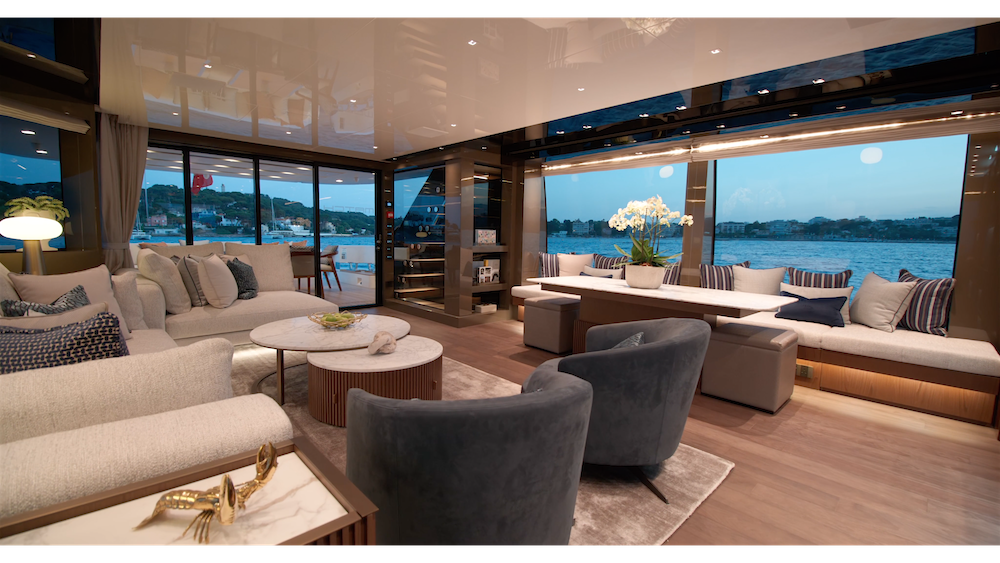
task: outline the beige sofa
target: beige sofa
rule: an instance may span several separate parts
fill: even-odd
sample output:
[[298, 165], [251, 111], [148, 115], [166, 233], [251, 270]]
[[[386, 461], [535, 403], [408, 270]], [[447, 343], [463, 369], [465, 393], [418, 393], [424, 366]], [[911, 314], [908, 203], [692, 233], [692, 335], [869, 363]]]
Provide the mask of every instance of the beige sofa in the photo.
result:
[[231, 382], [233, 345], [222, 339], [213, 339], [180, 348], [0, 375], [0, 519], [190, 467], [206, 461], [253, 450], [264, 443], [292, 439], [293, 432], [289, 418], [271, 398], [262, 394], [234, 397]]

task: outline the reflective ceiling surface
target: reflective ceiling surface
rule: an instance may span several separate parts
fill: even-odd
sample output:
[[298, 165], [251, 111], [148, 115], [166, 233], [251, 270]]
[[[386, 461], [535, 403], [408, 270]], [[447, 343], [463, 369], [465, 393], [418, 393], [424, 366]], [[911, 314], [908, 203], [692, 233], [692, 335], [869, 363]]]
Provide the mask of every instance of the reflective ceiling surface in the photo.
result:
[[969, 18], [883, 19], [728, 19], [682, 18], [486, 19], [437, 18], [415, 19], [229, 19], [223, 18], [129, 19], [102, 19], [101, 108], [128, 121], [150, 127], [370, 159], [385, 159], [495, 134], [616, 105], [766, 71], [985, 24], [996, 19]]

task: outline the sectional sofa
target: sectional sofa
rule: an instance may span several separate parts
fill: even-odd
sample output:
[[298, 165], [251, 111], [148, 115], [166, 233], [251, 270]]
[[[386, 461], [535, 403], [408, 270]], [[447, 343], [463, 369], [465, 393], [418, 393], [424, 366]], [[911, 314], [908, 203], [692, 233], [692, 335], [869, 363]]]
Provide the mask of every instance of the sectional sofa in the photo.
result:
[[[267, 246], [233, 245], [228, 248], [249, 260], [267, 288], [250, 300], [238, 300], [224, 309], [201, 305], [179, 314], [167, 313], [164, 287], [134, 271], [119, 271], [113, 279], [114, 300], [129, 328], [126, 344], [130, 355], [0, 375], [0, 511], [0, 519], [21, 518], [32, 511], [219, 458], [252, 450], [264, 443], [292, 439], [292, 426], [286, 414], [270, 397], [259, 394], [234, 398], [231, 380], [233, 345], [249, 342], [248, 332], [260, 324], [321, 311], [337, 311], [336, 305], [310, 295], [294, 291], [288, 245]], [[224, 254], [222, 243], [170, 248], [185, 253]], [[6, 270], [0, 265], [0, 298], [16, 297]], [[107, 268], [94, 268], [107, 279]]]

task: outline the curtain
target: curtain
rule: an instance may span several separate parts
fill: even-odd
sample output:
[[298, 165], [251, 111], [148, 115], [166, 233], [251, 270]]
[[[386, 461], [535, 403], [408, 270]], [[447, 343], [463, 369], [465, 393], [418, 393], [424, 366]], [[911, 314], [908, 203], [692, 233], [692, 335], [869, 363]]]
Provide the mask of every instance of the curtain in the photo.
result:
[[100, 114], [100, 184], [103, 245], [106, 265], [111, 272], [124, 268], [134, 267], [129, 249], [129, 241], [140, 202], [148, 141], [148, 128], [120, 123], [117, 115]]

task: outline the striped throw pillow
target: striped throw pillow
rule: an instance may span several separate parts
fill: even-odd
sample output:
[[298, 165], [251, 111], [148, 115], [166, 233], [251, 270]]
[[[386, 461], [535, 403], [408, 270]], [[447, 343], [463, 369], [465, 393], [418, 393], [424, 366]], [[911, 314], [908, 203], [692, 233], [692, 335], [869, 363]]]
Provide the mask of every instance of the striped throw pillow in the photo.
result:
[[896, 327], [946, 337], [953, 287], [954, 289], [955, 278], [923, 279], [915, 276], [905, 269], [900, 269], [898, 282], [917, 282], [912, 291], [912, 297], [906, 312]]
[[557, 254], [539, 253], [539, 277], [558, 277], [559, 273], [558, 257]]
[[[706, 264], [700, 264], [701, 287], [706, 288], [732, 291], [734, 283], [733, 272], [733, 265], [721, 266]], [[736, 265], [749, 268], [751, 261], [745, 261]]]
[[844, 288], [848, 286], [849, 280], [853, 273], [852, 269], [835, 274], [811, 272], [796, 269], [792, 267], [788, 267], [789, 284], [794, 286], [818, 288]]
[[679, 261], [674, 263], [671, 263], [666, 266], [666, 270], [663, 281], [663, 284], [670, 285], [680, 285], [681, 265]]
[[598, 254], [595, 254], [594, 259], [594, 268], [599, 269], [616, 269], [624, 267], [625, 263], [631, 260], [625, 256], [606, 256]]

